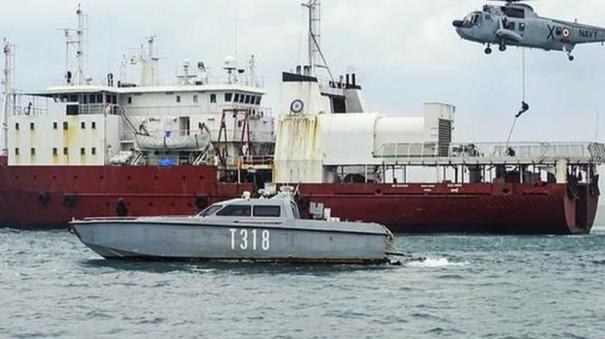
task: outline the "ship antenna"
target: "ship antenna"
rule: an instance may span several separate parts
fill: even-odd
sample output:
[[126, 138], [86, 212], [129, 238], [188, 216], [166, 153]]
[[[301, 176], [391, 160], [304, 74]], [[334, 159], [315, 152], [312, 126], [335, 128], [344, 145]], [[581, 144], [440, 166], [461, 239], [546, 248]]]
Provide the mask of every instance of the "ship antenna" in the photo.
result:
[[14, 59], [15, 54], [14, 53], [15, 46], [11, 44], [7, 39], [4, 39], [3, 47], [3, 51], [5, 58], [5, 64], [3, 74], [2, 84], [4, 85], [3, 94], [4, 103], [3, 108], [2, 121], [1, 125], [2, 127], [3, 137], [2, 154], [8, 157], [8, 115], [10, 110], [14, 111], [15, 98], [14, 85], [15, 64]]
[[321, 49], [321, 0], [309, 0], [307, 3], [303, 3], [302, 6], [307, 7], [309, 12], [309, 20], [308, 27], [309, 31], [308, 42], [308, 64], [310, 68], [310, 74], [316, 76], [317, 74], [317, 68], [321, 68], [326, 69], [332, 81], [334, 81], [334, 78]]
[[[80, 4], [78, 4], [78, 8], [76, 12], [78, 19], [78, 29], [67, 28], [59, 29], [64, 32], [66, 43], [66, 68], [65, 79], [67, 84], [71, 84], [75, 82], [76, 85], [82, 85], [90, 81], [86, 78], [85, 69], [87, 57], [86, 51], [87, 35], [87, 19], [83, 12]], [[75, 76], [70, 72], [69, 51], [71, 45], [75, 45], [76, 50], [77, 68]], [[75, 38], [70, 34], [75, 33]]]

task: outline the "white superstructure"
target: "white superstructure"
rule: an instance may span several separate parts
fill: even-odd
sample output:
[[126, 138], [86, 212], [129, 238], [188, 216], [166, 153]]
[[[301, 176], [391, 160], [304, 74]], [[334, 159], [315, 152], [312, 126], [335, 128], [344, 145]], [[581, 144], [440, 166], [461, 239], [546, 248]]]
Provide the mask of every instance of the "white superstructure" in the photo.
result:
[[274, 181], [285, 183], [315, 183], [343, 181], [347, 175], [363, 175], [367, 181], [369, 175], [375, 179], [384, 174], [380, 167], [395, 144], [398, 148], [410, 144], [408, 156], [423, 155], [437, 156], [447, 154], [452, 138], [455, 107], [447, 104], [435, 103], [425, 104], [424, 115], [419, 117], [393, 117], [368, 110], [355, 74], [348, 74], [336, 81], [332, 77], [332, 73], [328, 71], [329, 79], [324, 81], [318, 74], [318, 58], [324, 62], [320, 67], [327, 67], [319, 43], [319, 0], [311, 0], [303, 6], [309, 7], [309, 59], [307, 65], [298, 66], [295, 72], [284, 73], [281, 86], [280, 111], [282, 115], [278, 121], [274, 163]]
[[84, 53], [85, 17], [80, 7], [77, 12], [79, 24], [74, 41], [69, 34], [73, 30], [65, 30], [68, 40], [67, 48], [75, 44], [77, 60], [74, 71], [66, 69], [64, 85], [50, 87], [43, 91], [18, 95], [7, 112], [7, 134], [9, 165], [94, 165], [117, 164], [147, 165], [162, 164], [192, 164], [213, 163], [228, 169], [235, 168], [240, 157], [252, 155], [272, 155], [274, 142], [274, 125], [270, 110], [261, 106], [265, 92], [255, 74], [255, 62], [253, 56], [247, 69], [238, 68], [235, 58], [227, 57], [224, 66], [224, 77], [211, 80], [202, 61], [194, 65], [185, 59], [181, 71], [174, 84], [159, 84], [158, 59], [154, 54], [155, 37], [147, 37], [147, 48], [141, 48], [140, 56], [131, 58], [130, 64], [140, 66], [141, 78], [139, 84], [114, 79], [114, 75], [109, 73], [103, 85], [92, 85], [92, 79], [85, 77]]

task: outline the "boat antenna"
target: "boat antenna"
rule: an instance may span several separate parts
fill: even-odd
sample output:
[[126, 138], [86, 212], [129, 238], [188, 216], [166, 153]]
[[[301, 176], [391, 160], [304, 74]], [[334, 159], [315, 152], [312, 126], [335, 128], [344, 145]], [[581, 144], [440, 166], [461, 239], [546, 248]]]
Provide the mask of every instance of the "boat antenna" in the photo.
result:
[[308, 41], [308, 64], [310, 68], [310, 73], [315, 76], [317, 75], [317, 69], [320, 68], [326, 69], [331, 80], [335, 81], [321, 48], [321, 0], [310, 0], [306, 3], [303, 3], [302, 6], [307, 7], [309, 12], [309, 19], [308, 28], [309, 32]]
[[4, 156], [8, 156], [8, 115], [10, 110], [14, 112], [15, 98], [14, 86], [15, 64], [14, 60], [15, 54], [15, 45], [11, 44], [6, 38], [3, 41], [3, 50], [5, 61], [2, 82], [4, 86], [3, 91], [3, 106], [2, 119], [1, 123], [3, 136], [2, 141], [2, 153]]

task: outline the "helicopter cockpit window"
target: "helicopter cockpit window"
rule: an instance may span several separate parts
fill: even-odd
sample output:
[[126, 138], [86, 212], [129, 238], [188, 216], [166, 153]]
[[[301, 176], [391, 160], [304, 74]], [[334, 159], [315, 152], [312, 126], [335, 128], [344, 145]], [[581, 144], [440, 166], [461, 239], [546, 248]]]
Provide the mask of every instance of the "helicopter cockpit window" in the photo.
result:
[[525, 17], [525, 10], [521, 8], [509, 7], [502, 7], [502, 12], [507, 16], [513, 18], [520, 18], [524, 19]]

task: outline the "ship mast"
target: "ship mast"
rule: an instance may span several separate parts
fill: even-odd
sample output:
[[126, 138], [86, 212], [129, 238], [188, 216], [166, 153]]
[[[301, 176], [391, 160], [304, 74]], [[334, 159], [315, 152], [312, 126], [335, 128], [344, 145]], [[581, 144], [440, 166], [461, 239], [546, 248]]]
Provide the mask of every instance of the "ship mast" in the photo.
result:
[[309, 14], [308, 33], [308, 65], [310, 68], [310, 75], [317, 76], [317, 69], [325, 69], [328, 73], [332, 81], [334, 79], [321, 49], [321, 0], [310, 0], [306, 3], [302, 3], [303, 6], [308, 8]]
[[[82, 9], [80, 3], [76, 12], [78, 18], [78, 29], [72, 29], [68, 28], [60, 30], [64, 31], [66, 42], [66, 70], [65, 79], [67, 84], [84, 85], [90, 81], [86, 77], [86, 66], [87, 56], [86, 52], [87, 36], [87, 18]], [[76, 49], [77, 68], [74, 75], [70, 70], [69, 55], [70, 46], [74, 45]], [[75, 33], [75, 37], [72, 37], [71, 33]]]
[[14, 76], [15, 72], [14, 51], [14, 47], [8, 40], [4, 39], [3, 47], [3, 51], [5, 58], [5, 62], [2, 83], [4, 85], [3, 96], [4, 101], [1, 124], [3, 137], [2, 140], [2, 155], [8, 156], [8, 117], [9, 111], [14, 110], [15, 99], [14, 96]]

